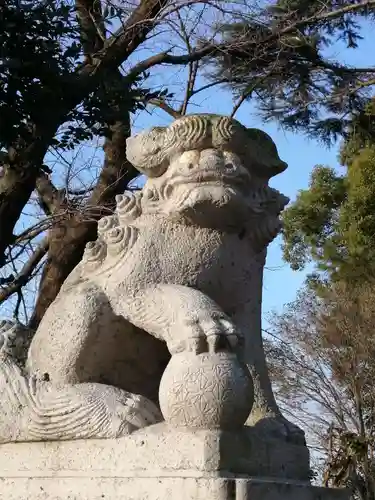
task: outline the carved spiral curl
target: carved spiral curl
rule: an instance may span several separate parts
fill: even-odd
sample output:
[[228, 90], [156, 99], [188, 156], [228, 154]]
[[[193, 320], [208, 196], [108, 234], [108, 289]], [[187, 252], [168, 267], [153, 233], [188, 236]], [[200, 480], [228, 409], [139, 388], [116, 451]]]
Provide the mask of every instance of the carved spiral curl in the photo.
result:
[[138, 196], [125, 194], [121, 194], [116, 196], [116, 211], [118, 215], [119, 220], [123, 223], [128, 223], [133, 221], [141, 215], [141, 209], [139, 203], [141, 197], [139, 194]]
[[84, 262], [93, 262], [104, 259], [106, 247], [105, 242], [99, 239], [98, 240], [94, 242], [92, 241], [87, 243], [83, 257]]
[[249, 169], [255, 169], [263, 176], [270, 177], [286, 169], [286, 164], [280, 160], [276, 147], [271, 138], [265, 133], [256, 129], [248, 129], [232, 118], [215, 115], [201, 115], [189, 115], [178, 119], [166, 128], [159, 127], [143, 133], [128, 139], [127, 144], [127, 155], [129, 160], [141, 171], [150, 177], [159, 177], [164, 174], [173, 155], [189, 150], [211, 148], [232, 150], [244, 158]]
[[[217, 119], [216, 128], [216, 134], [215, 134], [219, 139], [219, 141], [230, 141], [234, 134], [236, 129], [235, 124], [237, 122], [235, 122], [228, 117], [221, 117]], [[237, 129], [239, 128], [237, 125]]]
[[191, 115], [175, 121], [167, 130], [165, 134], [165, 138], [164, 147], [169, 148], [182, 148], [183, 150], [194, 149], [199, 146], [203, 139], [211, 135], [210, 119], [197, 115]]
[[89, 272], [93, 271], [99, 267], [102, 263], [106, 256], [107, 251], [107, 247], [104, 241], [100, 239], [96, 240], [98, 241], [92, 242], [88, 242], [86, 246], [82, 260], [82, 264], [85, 272]]
[[117, 216], [113, 215], [109, 215], [111, 216], [106, 216], [102, 218], [98, 221], [98, 233], [99, 235], [103, 235], [108, 231], [114, 227], [118, 226], [118, 221], [119, 223]]
[[138, 235], [138, 229], [129, 225], [124, 227], [118, 227], [111, 229], [107, 235], [108, 254], [112, 256], [116, 256], [125, 251], [129, 250], [134, 244], [137, 239]]

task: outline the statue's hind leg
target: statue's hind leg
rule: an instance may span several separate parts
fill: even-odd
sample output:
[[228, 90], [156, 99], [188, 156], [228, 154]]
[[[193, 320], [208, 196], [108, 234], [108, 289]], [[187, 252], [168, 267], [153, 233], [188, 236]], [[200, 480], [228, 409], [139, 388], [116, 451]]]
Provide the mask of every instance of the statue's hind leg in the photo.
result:
[[95, 337], [99, 335], [105, 326], [103, 322], [103, 310], [106, 306], [106, 298], [99, 288], [91, 284], [86, 284], [71, 291], [60, 294], [47, 310], [30, 345], [27, 362], [27, 369], [30, 374], [42, 375], [48, 380], [55, 384], [65, 383], [70, 384], [93, 380], [95, 375], [92, 371], [92, 363], [86, 363], [85, 354], [90, 347], [90, 343], [95, 341]]
[[[99, 289], [89, 286], [74, 295], [66, 294], [56, 300], [47, 312], [31, 344], [27, 363], [28, 373], [21, 369], [14, 358], [6, 350], [2, 350], [0, 358], [0, 442], [117, 437], [128, 434], [135, 430], [160, 421], [162, 417], [156, 405], [144, 397], [107, 384], [95, 383], [103, 366], [101, 360], [106, 358], [106, 352], [97, 352], [95, 357], [90, 349], [98, 340], [95, 336], [104, 337], [111, 333], [111, 325], [110, 316], [106, 316], [107, 323], [103, 324], [103, 314], [108, 312], [108, 302]], [[10, 337], [5, 334], [4, 339]]]
[[0, 389], [1, 393], [0, 406], [0, 443], [23, 441], [60, 440], [99, 438], [114, 438], [129, 434], [134, 431], [162, 420], [161, 413], [154, 403], [141, 396], [130, 393], [112, 386], [90, 383], [72, 385], [56, 384], [27, 376], [12, 357], [3, 352], [0, 355]]
[[[245, 351], [244, 356], [249, 370], [252, 376], [254, 385], [254, 403], [251, 414], [248, 420], [248, 425], [255, 426], [261, 432], [265, 432], [267, 435], [282, 439], [295, 444], [302, 445], [306, 444], [304, 432], [298, 427], [286, 419], [282, 414], [276, 402], [270, 381], [261, 332], [261, 311], [254, 315], [254, 305], [249, 303], [248, 307], [241, 308], [233, 317], [233, 320], [243, 333], [245, 338]], [[253, 321], [249, 324], [250, 317]]]

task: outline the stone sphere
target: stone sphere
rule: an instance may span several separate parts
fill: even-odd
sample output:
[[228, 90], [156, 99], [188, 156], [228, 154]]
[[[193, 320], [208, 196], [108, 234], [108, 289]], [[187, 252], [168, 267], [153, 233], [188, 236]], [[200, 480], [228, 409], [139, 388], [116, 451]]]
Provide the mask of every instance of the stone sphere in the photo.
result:
[[162, 377], [159, 392], [159, 399], [161, 410], [165, 419], [170, 425], [177, 427], [211, 429], [234, 429], [242, 426], [250, 414], [254, 399], [254, 391], [252, 379], [246, 366], [240, 363], [236, 355], [232, 353], [226, 352], [196, 354], [190, 352], [177, 353], [172, 357]]

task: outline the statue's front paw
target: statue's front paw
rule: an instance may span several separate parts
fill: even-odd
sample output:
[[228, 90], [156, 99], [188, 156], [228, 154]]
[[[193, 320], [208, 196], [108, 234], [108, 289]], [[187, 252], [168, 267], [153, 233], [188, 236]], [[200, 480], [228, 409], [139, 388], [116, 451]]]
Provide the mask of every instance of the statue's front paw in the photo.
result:
[[243, 338], [236, 327], [228, 317], [223, 313], [216, 313], [209, 315], [199, 315], [193, 319], [187, 320], [181, 328], [180, 333], [183, 333], [183, 339], [170, 346], [171, 353], [174, 354], [185, 351], [193, 352], [197, 354], [208, 352], [213, 353], [226, 350], [233, 351], [237, 350], [242, 343]]

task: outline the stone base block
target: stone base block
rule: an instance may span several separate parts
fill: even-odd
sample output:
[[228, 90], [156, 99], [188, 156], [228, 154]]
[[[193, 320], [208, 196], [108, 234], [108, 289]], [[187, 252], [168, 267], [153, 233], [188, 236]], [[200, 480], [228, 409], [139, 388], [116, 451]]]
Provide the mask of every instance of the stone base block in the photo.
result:
[[217, 478], [203, 477], [199, 478], [185, 477], [142, 478], [120, 477], [86, 477], [78, 475], [73, 475], [69, 477], [40, 477], [28, 478], [24, 477], [8, 478], [0, 478], [0, 490], [1, 498], [8, 500], [155, 500], [350, 500], [347, 491], [315, 487], [306, 484], [283, 481], [267, 480], [256, 478]]
[[145, 428], [121, 439], [61, 441], [26, 443], [15, 443], [0, 445], [0, 476], [70, 476], [78, 472], [88, 477], [94, 475], [104, 477], [126, 477], [141, 476], [146, 477], [181, 476], [201, 477], [206, 475], [227, 477], [240, 475], [268, 477], [308, 481], [310, 472], [308, 451], [305, 447], [288, 444], [280, 440], [262, 437], [250, 426], [236, 432], [199, 430], [195, 432], [181, 431], [169, 427], [163, 423]]
[[158, 424], [120, 439], [0, 444], [0, 498], [6, 500], [221, 500], [347, 500], [347, 495], [343, 491], [314, 488], [308, 482], [308, 453], [306, 449], [274, 440], [266, 440], [258, 436], [251, 427], [238, 432], [212, 431], [187, 432], [170, 429], [164, 424]]

